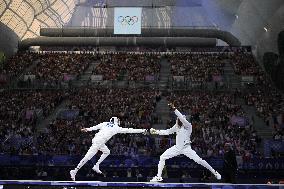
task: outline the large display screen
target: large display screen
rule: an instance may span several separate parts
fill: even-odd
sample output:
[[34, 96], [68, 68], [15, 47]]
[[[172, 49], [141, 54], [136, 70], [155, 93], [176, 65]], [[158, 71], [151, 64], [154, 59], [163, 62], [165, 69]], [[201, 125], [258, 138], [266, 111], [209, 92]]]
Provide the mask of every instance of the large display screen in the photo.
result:
[[114, 34], [141, 34], [141, 20], [142, 8], [131, 8], [122, 7], [118, 8], [115, 8], [114, 11]]

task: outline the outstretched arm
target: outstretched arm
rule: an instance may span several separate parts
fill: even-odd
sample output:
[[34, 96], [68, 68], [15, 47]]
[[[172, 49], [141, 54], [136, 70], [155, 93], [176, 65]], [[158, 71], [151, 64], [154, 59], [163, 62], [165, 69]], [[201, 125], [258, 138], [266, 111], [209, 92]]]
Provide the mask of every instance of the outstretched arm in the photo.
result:
[[145, 133], [146, 131], [146, 129], [140, 129], [126, 128], [121, 128], [120, 126], [119, 133]]
[[101, 127], [106, 123], [101, 123], [99, 124], [89, 128], [82, 128], [81, 131], [86, 132], [96, 130], [103, 128]]
[[151, 134], [165, 135], [169, 135], [174, 133], [176, 130], [176, 126], [173, 126], [172, 128], [165, 130], [158, 130], [151, 128], [150, 131]]
[[181, 114], [179, 110], [177, 110], [173, 103], [170, 103], [169, 105], [173, 110], [174, 108], [174, 111], [176, 115], [183, 124], [184, 127], [188, 129], [192, 129], [192, 127], [191, 123], [187, 121], [185, 117]]
[[175, 111], [174, 111], [176, 115], [184, 125], [185, 126], [191, 125], [186, 119], [179, 111], [180, 110], [175, 109]]

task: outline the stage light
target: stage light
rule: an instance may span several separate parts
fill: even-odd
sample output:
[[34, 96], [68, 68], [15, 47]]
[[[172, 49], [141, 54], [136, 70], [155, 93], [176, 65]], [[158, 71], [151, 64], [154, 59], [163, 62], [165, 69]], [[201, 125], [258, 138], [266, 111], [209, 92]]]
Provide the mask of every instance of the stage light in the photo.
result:
[[265, 32], [268, 32], [268, 30], [265, 26], [264, 28]]

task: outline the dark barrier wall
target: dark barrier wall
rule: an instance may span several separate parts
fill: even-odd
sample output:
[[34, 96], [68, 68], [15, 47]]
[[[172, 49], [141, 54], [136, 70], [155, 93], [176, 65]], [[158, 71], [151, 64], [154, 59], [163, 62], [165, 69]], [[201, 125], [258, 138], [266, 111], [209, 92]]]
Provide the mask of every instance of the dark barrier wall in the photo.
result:
[[[15, 179], [34, 180], [70, 180], [69, 170], [76, 168], [75, 167], [82, 157], [80, 156], [45, 156], [39, 155], [31, 156], [27, 155], [19, 156], [0, 155], [0, 176], [1, 180], [11, 180]], [[159, 157], [140, 156], [135, 158], [128, 156], [115, 156], [111, 155], [102, 162], [100, 167], [106, 177], [101, 174], [97, 174], [92, 170], [92, 166], [96, 163], [98, 157], [94, 157], [78, 172], [77, 177], [78, 180], [93, 180], [121, 182], [123, 181], [132, 182], [142, 181], [143, 182], [147, 181], [156, 174]], [[284, 168], [283, 158], [251, 158], [253, 159], [245, 160], [239, 164], [239, 170], [237, 176], [237, 182], [240, 183], [240, 179], [245, 179], [242, 183], [266, 183], [268, 179], [282, 179]], [[217, 182], [211, 176], [212, 180], [208, 180], [211, 174], [208, 174], [203, 167], [186, 157], [182, 156], [167, 160], [166, 165], [167, 174], [170, 179], [177, 178], [179, 180], [171, 180], [170, 182], [213, 182]], [[222, 168], [223, 162], [222, 158], [206, 158], [206, 161], [222, 174]], [[192, 180], [180, 180], [186, 171], [190, 176]], [[126, 178], [129, 171], [133, 174], [131, 178]], [[40, 172], [45, 172], [48, 174], [37, 174]], [[137, 177], [141, 173], [141, 177]], [[207, 179], [203, 176], [207, 175]], [[134, 177], [134, 181], [130, 179]]]
[[272, 79], [276, 80], [275, 81], [276, 86], [281, 90], [284, 91], [284, 61], [282, 60], [283, 61], [279, 61], [279, 63], [275, 68], [274, 72], [272, 74]]
[[7, 57], [11, 56], [15, 53], [17, 52], [18, 47], [18, 43], [19, 39], [17, 35], [12, 30], [2, 23], [0, 21], [0, 51], [2, 51], [5, 55]]
[[201, 38], [179, 37], [150, 37], [152, 38], [146, 37], [40, 37], [36, 38], [28, 39], [23, 40], [20, 44], [20, 48], [24, 49], [33, 46], [168, 46], [166, 47], [175, 46], [173, 47], [179, 46], [202, 47], [212, 47], [216, 46], [216, 39], [212, 38]]
[[[133, 167], [129, 168], [123, 167], [109, 167], [101, 166], [100, 168], [104, 174], [97, 174], [92, 169], [92, 165], [88, 166], [84, 165], [80, 170], [76, 176], [76, 181], [91, 181], [112, 182], [117, 183], [122, 182], [149, 182], [157, 172], [157, 165], [154, 167]], [[69, 171], [75, 167], [73, 166], [49, 166], [35, 165], [33, 166], [5, 166], [0, 168], [0, 173], [1, 183], [4, 180], [27, 180], [22, 182], [61, 181], [71, 181]], [[167, 174], [168, 178], [164, 178], [163, 183], [209, 183], [222, 182], [213, 187], [201, 187], [200, 189], [282, 189], [281, 187], [273, 188], [271, 184], [267, 188], [263, 185], [258, 187], [254, 185], [250, 188], [243, 185], [235, 188], [230, 186], [224, 187], [220, 187], [220, 185], [224, 180], [218, 181], [208, 172], [202, 167], [194, 168], [179, 168], [167, 167]], [[257, 170], [239, 170], [237, 177], [237, 184], [258, 184], [260, 183], [265, 184], [269, 179], [276, 183], [284, 177], [280, 177], [284, 174], [284, 170], [261, 170], [263, 171]], [[60, 187], [54, 183], [54, 189], [73, 188], [79, 189], [79, 186], [73, 187], [69, 186], [65, 187]], [[107, 187], [104, 185], [102, 189], [127, 189], [124, 187]], [[22, 189], [39, 189], [39, 186], [35, 187], [25, 187]], [[82, 189], [86, 189], [101, 188], [96, 186], [92, 188], [84, 186]], [[22, 188], [18, 185], [11, 189], [20, 189]], [[165, 189], [166, 187], [157, 187], [151, 186], [151, 189], [156, 188], [161, 188]], [[40, 187], [40, 189], [51, 189], [51, 187]], [[127, 188], [136, 189], [132, 186], [136, 183], [132, 183], [130, 187]], [[198, 189], [197, 187], [182, 187], [185, 188]], [[222, 176], [223, 175], [222, 170], [218, 170]], [[142, 187], [140, 183], [139, 189], [147, 187]], [[131, 177], [127, 176], [130, 171]], [[174, 187], [178, 189], [181, 189], [181, 187]], [[4, 185], [4, 189], [7, 189]], [[107, 183], [100, 183], [105, 184]]]
[[272, 74], [272, 72], [277, 65], [278, 55], [272, 52], [266, 52], [263, 57], [263, 62], [265, 70], [270, 74]]
[[[229, 32], [215, 29], [191, 29], [172, 27], [170, 28], [142, 28], [142, 32], [141, 37], [189, 37], [212, 38], [216, 38], [224, 41], [231, 46], [242, 46], [239, 40]], [[41, 36], [58, 37], [115, 37], [122, 35], [113, 35], [113, 28], [103, 28], [99, 29], [89, 28], [41, 28], [40, 33]]]
[[[281, 56], [283, 60], [284, 58], [284, 31], [281, 31], [278, 36], [278, 48], [280, 56], [280, 58]], [[284, 59], [283, 62], [284, 64]]]
[[[60, 155], [49, 156], [41, 155], [24, 155], [20, 156], [18, 155], [14, 155], [2, 154], [0, 157], [0, 166], [29, 166], [38, 165], [47, 166], [51, 163], [55, 166], [76, 166], [83, 156], [74, 155], [72, 156]], [[159, 157], [157, 156], [150, 157], [141, 155], [134, 159], [130, 156], [111, 155], [103, 161], [102, 166], [109, 167], [110, 165], [116, 167], [131, 167], [135, 166], [146, 167], [156, 167], [159, 161]], [[241, 169], [251, 170], [255, 169], [260, 170], [284, 170], [284, 157], [279, 157], [277, 158], [253, 158], [249, 160], [245, 160], [239, 163], [238, 166]], [[184, 156], [176, 157], [172, 159], [167, 160], [167, 166], [172, 167], [170, 166], [178, 164], [181, 169], [192, 168], [200, 168], [200, 165]], [[223, 157], [212, 157], [204, 159], [213, 167], [217, 169], [223, 169]], [[99, 157], [95, 156], [86, 165], [92, 165], [97, 162], [98, 158]], [[268, 143], [271, 145], [273, 143]]]
[[263, 57], [263, 64], [265, 69], [272, 79], [275, 84], [280, 90], [284, 91], [284, 53], [281, 58], [281, 55], [280, 57], [276, 54], [272, 52], [266, 52]]

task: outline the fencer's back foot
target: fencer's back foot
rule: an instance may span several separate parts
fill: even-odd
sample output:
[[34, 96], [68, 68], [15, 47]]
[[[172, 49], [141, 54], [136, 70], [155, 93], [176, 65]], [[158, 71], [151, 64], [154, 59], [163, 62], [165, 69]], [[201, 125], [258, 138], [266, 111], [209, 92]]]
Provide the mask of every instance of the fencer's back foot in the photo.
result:
[[151, 182], [159, 182], [163, 181], [163, 178], [162, 177], [154, 176], [156, 177], [152, 177], [154, 178], [149, 181]]
[[217, 171], [215, 171], [214, 176], [215, 176], [217, 180], [221, 180], [222, 177], [221, 176]]
[[97, 173], [99, 174], [103, 174], [102, 173], [99, 168], [99, 166], [95, 165], [94, 166], [92, 169]]
[[73, 181], [75, 181], [76, 171], [75, 170], [71, 170], [70, 172], [70, 176]]

